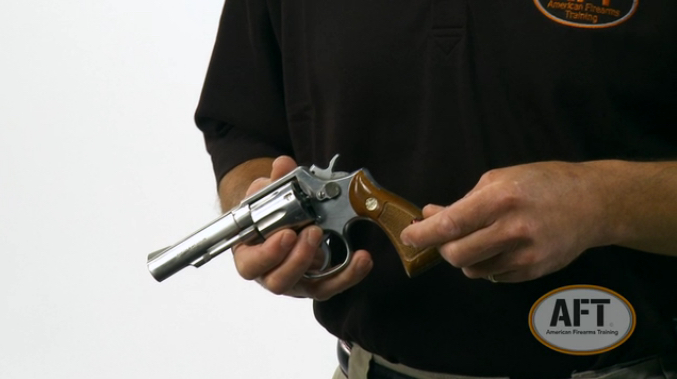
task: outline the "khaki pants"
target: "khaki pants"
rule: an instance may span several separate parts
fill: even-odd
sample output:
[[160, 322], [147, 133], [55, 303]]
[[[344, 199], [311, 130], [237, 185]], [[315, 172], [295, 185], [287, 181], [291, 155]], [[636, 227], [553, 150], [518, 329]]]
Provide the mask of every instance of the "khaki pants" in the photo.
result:
[[[572, 379], [677, 379], [677, 353], [614, 366], [602, 370], [588, 371], [572, 374]], [[391, 363], [379, 356], [372, 354], [354, 344], [351, 354], [348, 374], [351, 379], [367, 379], [371, 360], [380, 365], [387, 367], [397, 372], [419, 379], [489, 379], [489, 377], [480, 377], [437, 373], [420, 370], [398, 364]], [[334, 374], [332, 379], [347, 379], [338, 367]], [[506, 377], [491, 377], [491, 379], [510, 379]]]

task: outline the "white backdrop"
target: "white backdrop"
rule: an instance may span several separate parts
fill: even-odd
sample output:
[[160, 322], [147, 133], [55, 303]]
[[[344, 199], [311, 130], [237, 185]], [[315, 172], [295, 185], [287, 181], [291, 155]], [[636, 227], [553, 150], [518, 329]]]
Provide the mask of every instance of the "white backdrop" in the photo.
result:
[[335, 367], [334, 340], [313, 320], [311, 301], [277, 297], [237, 277], [230, 256], [224, 255], [197, 270], [190, 267], [159, 285], [146, 271], [146, 254], [176, 241], [218, 215], [215, 187], [208, 156], [192, 119], [213, 44], [223, 0], [134, 1], [130, 0], [2, 0], [0, 7], [0, 271], [0, 378], [329, 378]]

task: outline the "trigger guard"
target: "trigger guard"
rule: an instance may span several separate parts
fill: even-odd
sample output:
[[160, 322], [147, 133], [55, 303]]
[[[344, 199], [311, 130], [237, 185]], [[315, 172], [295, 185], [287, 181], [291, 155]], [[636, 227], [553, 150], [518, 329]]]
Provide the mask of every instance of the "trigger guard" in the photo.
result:
[[303, 277], [307, 279], [317, 279], [331, 276], [343, 270], [349, 263], [352, 257], [352, 252], [346, 240], [342, 238], [340, 238], [343, 242], [346, 252], [346, 258], [342, 263], [334, 267], [330, 267], [332, 254], [331, 249], [328, 243], [331, 233], [324, 233], [322, 242], [320, 246], [324, 254], [324, 261], [320, 269], [306, 272]]

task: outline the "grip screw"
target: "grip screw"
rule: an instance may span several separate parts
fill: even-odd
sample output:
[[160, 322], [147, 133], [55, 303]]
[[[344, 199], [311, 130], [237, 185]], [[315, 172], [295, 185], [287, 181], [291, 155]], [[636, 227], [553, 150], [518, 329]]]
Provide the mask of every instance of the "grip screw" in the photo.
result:
[[378, 200], [372, 197], [367, 199], [366, 198], [365, 204], [366, 208], [370, 211], [374, 211], [378, 206]]

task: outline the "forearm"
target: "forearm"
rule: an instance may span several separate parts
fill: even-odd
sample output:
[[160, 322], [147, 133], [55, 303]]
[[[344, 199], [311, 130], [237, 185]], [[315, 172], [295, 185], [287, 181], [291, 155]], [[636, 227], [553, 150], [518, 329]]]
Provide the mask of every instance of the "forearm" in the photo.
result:
[[610, 160], [584, 163], [598, 172], [595, 179], [598, 184], [600, 199], [606, 207], [601, 219], [606, 225], [606, 244], [612, 244], [660, 254], [677, 256], [677, 162], [653, 162], [645, 163]]
[[223, 211], [227, 211], [237, 205], [241, 200], [245, 198], [247, 190], [252, 182], [258, 178], [269, 177], [271, 173], [273, 158], [258, 158], [242, 163], [231, 170], [220, 180], [218, 189], [221, 207]]

